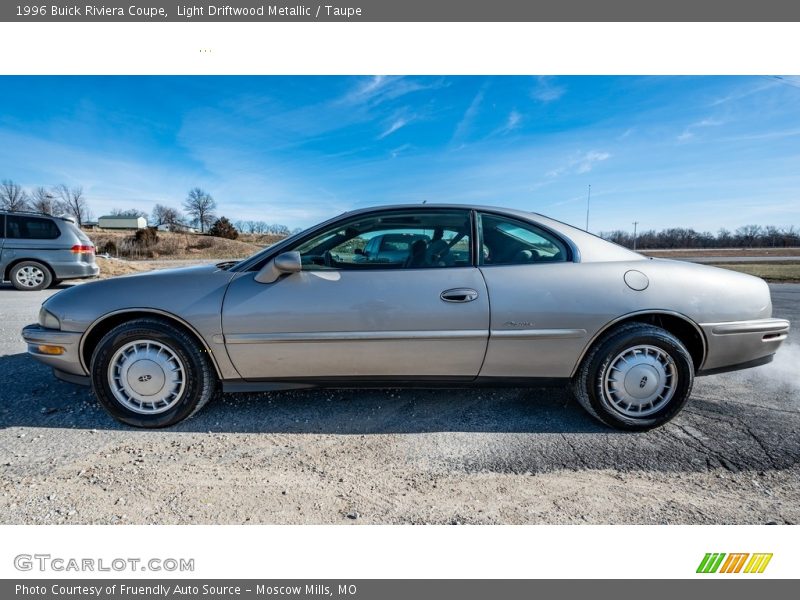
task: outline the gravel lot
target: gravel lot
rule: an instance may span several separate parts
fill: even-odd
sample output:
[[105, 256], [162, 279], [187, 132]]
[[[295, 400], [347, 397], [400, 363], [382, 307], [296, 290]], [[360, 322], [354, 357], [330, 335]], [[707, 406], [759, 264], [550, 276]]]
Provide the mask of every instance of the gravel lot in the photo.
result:
[[[0, 286], [0, 523], [641, 523], [797, 523], [800, 519], [800, 384], [796, 375], [800, 357], [800, 333], [795, 329], [774, 364], [745, 372], [698, 379], [689, 405], [673, 423], [646, 434], [619, 433], [599, 426], [564, 391], [519, 389], [411, 391], [336, 390], [223, 396], [191, 420], [169, 430], [152, 432], [127, 429], [106, 416], [87, 389], [58, 382], [48, 370], [27, 357], [18, 331], [35, 318], [41, 301], [53, 292], [22, 293]], [[800, 323], [800, 284], [771, 285], [776, 315]]]

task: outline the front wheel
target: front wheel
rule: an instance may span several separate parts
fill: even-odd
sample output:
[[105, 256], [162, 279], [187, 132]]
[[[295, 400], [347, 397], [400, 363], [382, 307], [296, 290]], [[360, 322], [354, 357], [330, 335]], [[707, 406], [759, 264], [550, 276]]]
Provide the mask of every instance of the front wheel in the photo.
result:
[[578, 401], [592, 416], [612, 427], [628, 430], [647, 430], [665, 424], [681, 411], [691, 393], [694, 376], [694, 368], [691, 356], [680, 340], [670, 333], [658, 327], [642, 323], [629, 323], [616, 328], [601, 338], [587, 354], [572, 382], [573, 391]]
[[158, 428], [172, 425], [195, 414], [205, 405], [215, 392], [216, 380], [205, 350], [186, 332], [166, 322], [155, 319], [142, 318], [118, 325], [103, 337], [94, 352], [91, 363], [92, 388], [104, 408], [115, 418], [129, 425], [147, 428]]

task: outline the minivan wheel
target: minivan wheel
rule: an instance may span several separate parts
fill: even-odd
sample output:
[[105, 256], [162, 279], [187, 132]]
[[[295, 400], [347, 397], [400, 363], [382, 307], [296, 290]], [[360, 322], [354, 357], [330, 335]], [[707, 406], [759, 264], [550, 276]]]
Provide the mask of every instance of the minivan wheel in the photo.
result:
[[114, 328], [102, 338], [95, 350], [91, 362], [91, 380], [93, 390], [104, 408], [116, 419], [135, 427], [154, 428], [170, 426], [197, 413], [214, 396], [217, 381], [205, 351], [188, 333], [166, 322], [157, 319], [143, 318], [124, 323]]
[[52, 275], [49, 269], [44, 265], [35, 261], [22, 261], [14, 266], [10, 272], [10, 280], [16, 289], [26, 291], [37, 291], [48, 287], [51, 283], [52, 279]]
[[646, 430], [663, 425], [680, 412], [691, 394], [694, 376], [694, 368], [691, 356], [680, 340], [670, 333], [658, 327], [642, 323], [630, 323], [621, 326], [606, 334], [592, 347], [572, 381], [573, 391], [578, 401], [593, 417], [614, 428], [637, 431]]

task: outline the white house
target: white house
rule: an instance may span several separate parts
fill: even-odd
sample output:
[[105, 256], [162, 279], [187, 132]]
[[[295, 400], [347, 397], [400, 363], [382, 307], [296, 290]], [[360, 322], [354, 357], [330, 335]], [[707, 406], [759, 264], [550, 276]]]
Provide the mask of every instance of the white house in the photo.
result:
[[172, 224], [162, 224], [157, 227], [158, 231], [172, 232], [181, 233], [196, 233], [199, 231], [197, 229], [188, 225], [181, 223], [174, 223]]
[[103, 216], [98, 219], [97, 227], [103, 229], [110, 229], [133, 230], [143, 229], [147, 227], [147, 221], [144, 217], [118, 216], [108, 215], [110, 216]]

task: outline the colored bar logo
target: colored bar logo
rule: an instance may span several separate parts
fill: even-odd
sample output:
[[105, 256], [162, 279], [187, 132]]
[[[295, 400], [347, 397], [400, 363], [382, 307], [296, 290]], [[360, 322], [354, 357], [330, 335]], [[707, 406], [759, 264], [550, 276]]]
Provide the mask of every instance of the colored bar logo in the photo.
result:
[[735, 573], [763, 573], [773, 556], [773, 553], [756, 553], [752, 554], [746, 553], [706, 553], [696, 570], [697, 573], [724, 573], [728, 574]]

